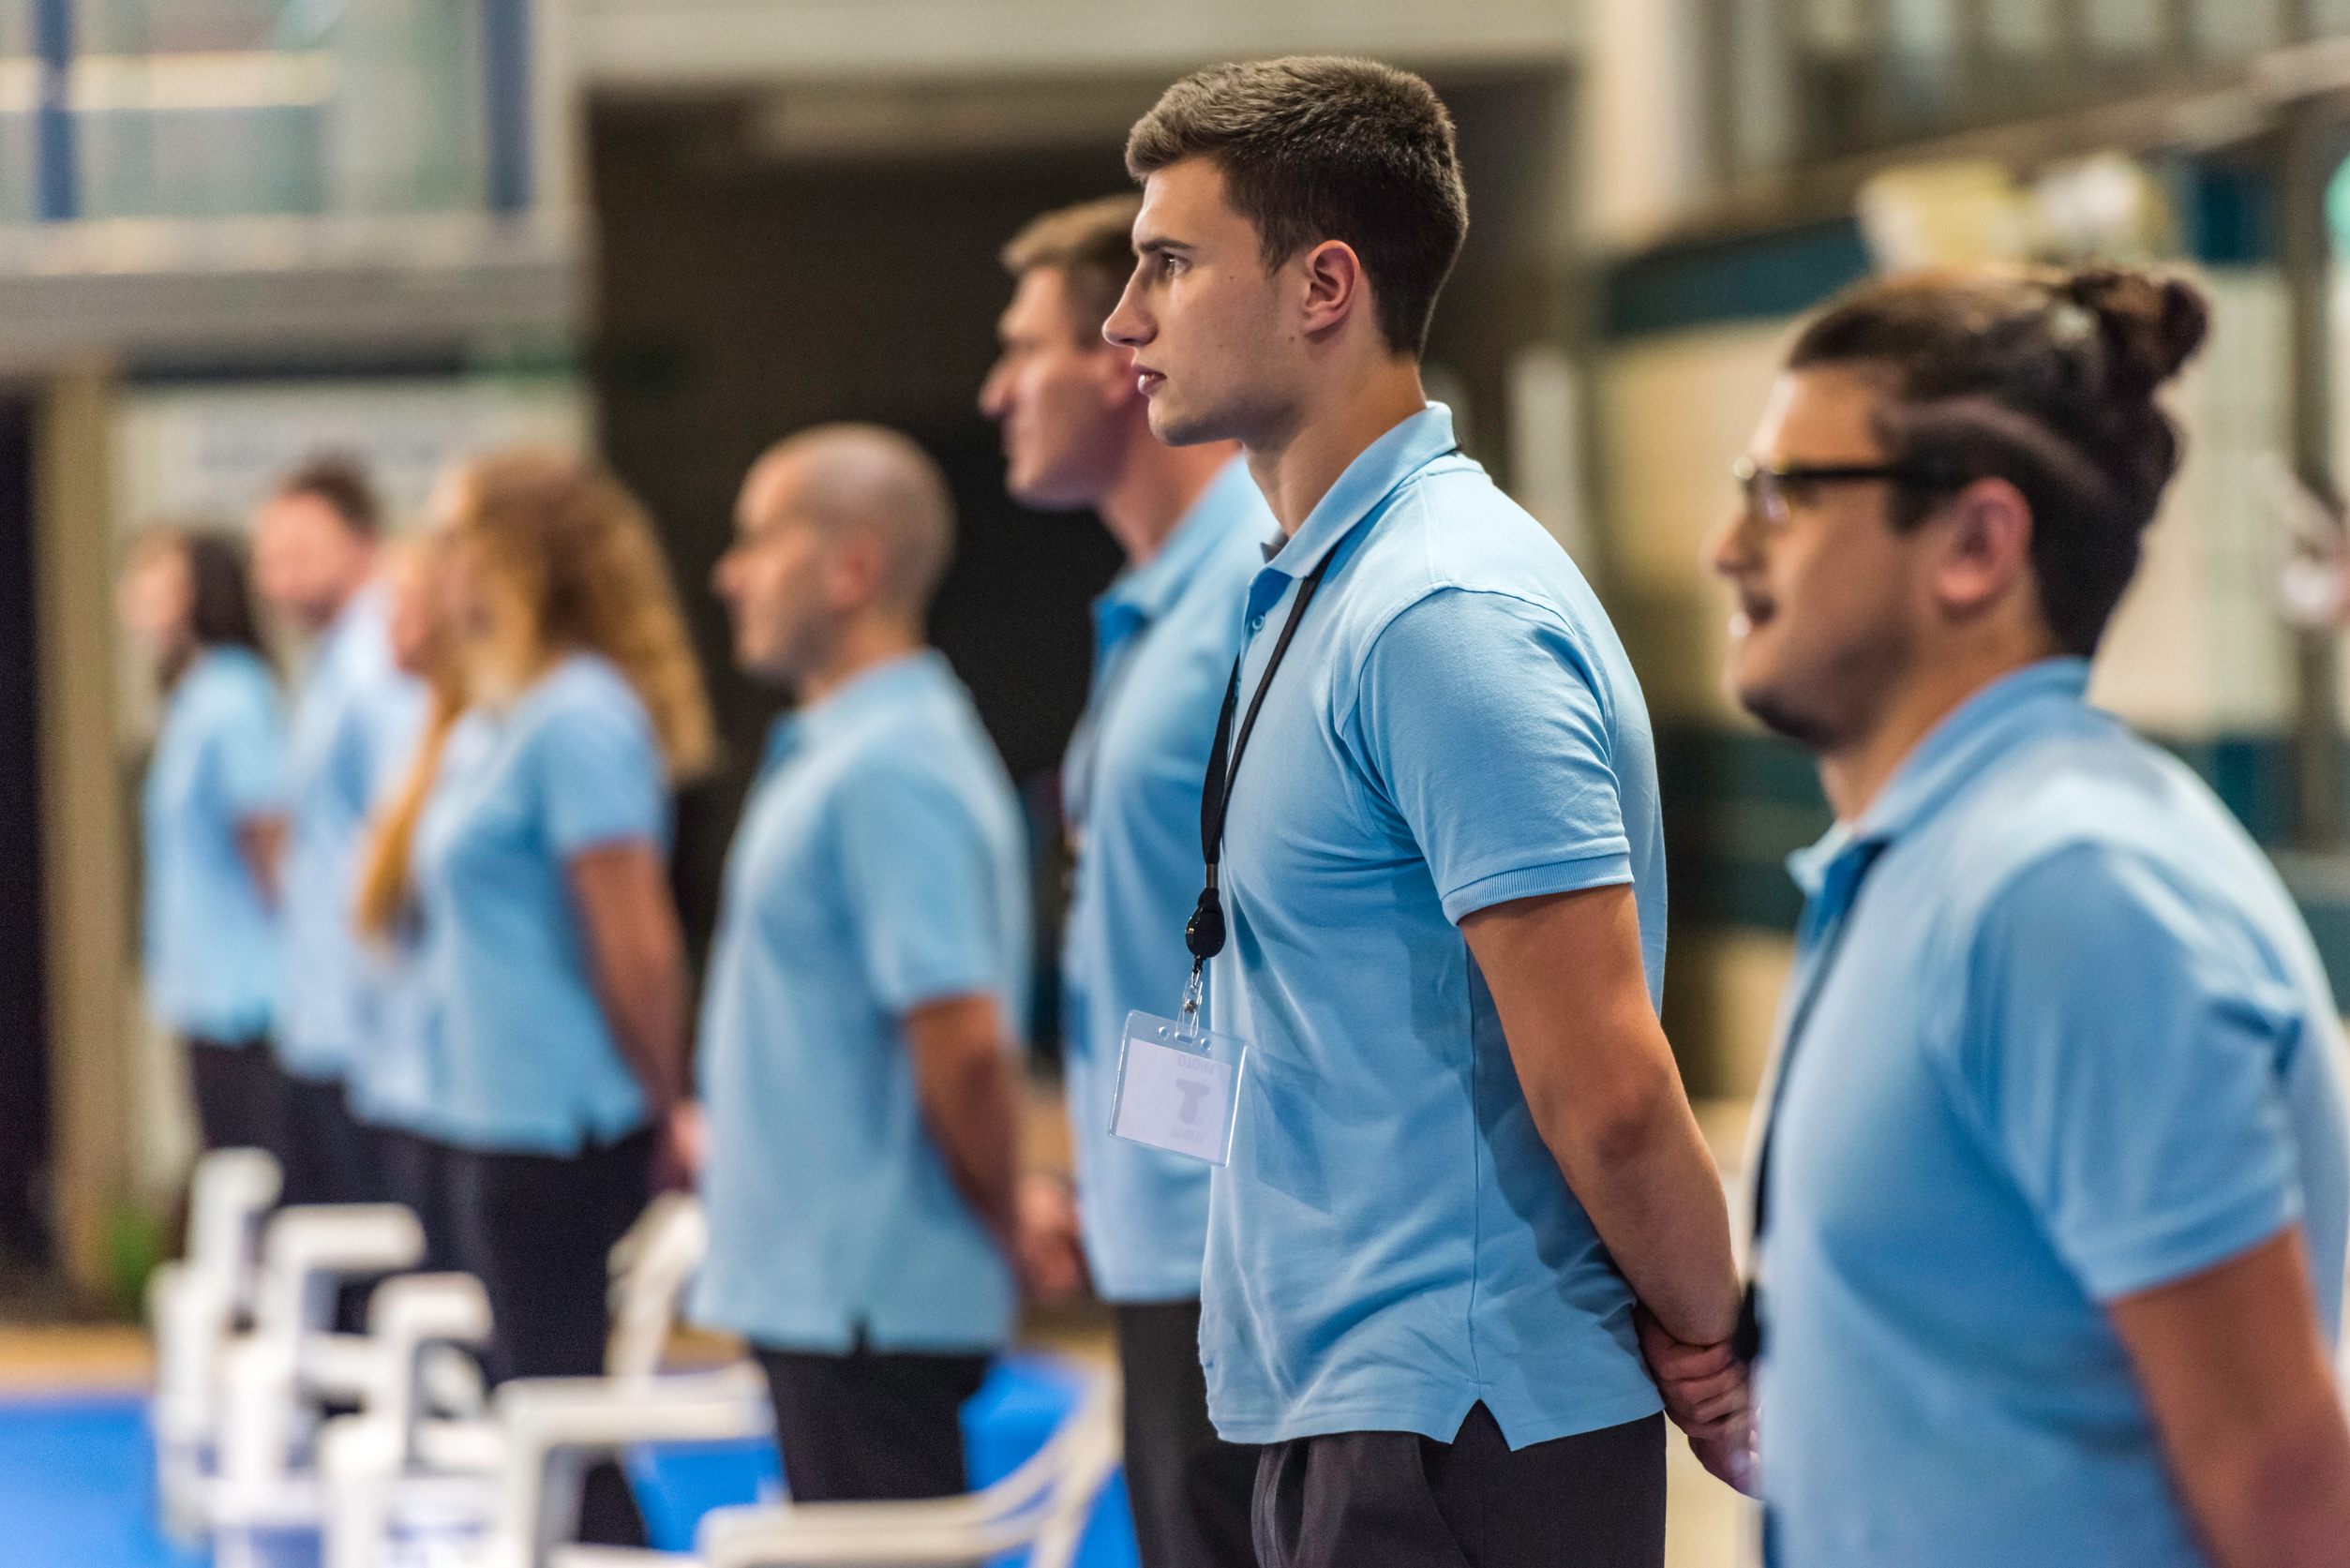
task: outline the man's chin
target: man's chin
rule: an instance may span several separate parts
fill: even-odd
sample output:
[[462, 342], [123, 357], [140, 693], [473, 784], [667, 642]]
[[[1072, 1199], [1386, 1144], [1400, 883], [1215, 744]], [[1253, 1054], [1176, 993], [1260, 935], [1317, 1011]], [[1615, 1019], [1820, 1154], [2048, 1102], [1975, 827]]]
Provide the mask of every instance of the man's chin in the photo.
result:
[[1149, 411], [1149, 425], [1153, 435], [1161, 444], [1172, 447], [1182, 447], [1228, 439], [1223, 422], [1211, 415], [1195, 413], [1169, 408], [1162, 394], [1151, 401]]
[[1742, 671], [1733, 664], [1725, 680], [1731, 697], [1746, 712], [1774, 732], [1817, 752], [1826, 740], [1825, 726], [1800, 698], [1766, 678]]

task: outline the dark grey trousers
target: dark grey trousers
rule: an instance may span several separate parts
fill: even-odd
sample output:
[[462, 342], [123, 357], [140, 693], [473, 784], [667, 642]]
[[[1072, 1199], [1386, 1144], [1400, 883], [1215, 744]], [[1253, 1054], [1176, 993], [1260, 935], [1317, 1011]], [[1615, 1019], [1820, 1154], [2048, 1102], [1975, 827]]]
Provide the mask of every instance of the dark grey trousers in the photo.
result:
[[1116, 1305], [1114, 1309], [1124, 1389], [1124, 1448], [1127, 1486], [1143, 1568], [1257, 1568], [1250, 1516], [1260, 1450], [1220, 1440], [1207, 1415], [1205, 1385], [1198, 1350], [1200, 1302], [1195, 1300]]
[[1407, 1432], [1373, 1431], [1310, 1437], [1265, 1447], [1254, 1496], [1254, 1531], [1260, 1568], [1660, 1568], [1664, 1559], [1666, 1481], [1663, 1416], [1509, 1450], [1491, 1414], [1479, 1403], [1449, 1444]]
[[982, 1385], [991, 1361], [989, 1354], [876, 1351], [861, 1343], [847, 1354], [802, 1351], [765, 1346], [752, 1347], [769, 1380], [787, 1493], [794, 1502], [914, 1500], [953, 1496], [967, 1489], [960, 1409]]

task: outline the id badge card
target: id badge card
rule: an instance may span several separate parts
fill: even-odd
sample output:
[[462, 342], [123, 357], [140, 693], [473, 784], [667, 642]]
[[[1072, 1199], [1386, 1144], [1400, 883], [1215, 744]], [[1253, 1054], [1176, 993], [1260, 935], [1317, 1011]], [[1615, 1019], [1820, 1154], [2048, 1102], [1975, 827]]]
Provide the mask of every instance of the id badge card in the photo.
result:
[[1110, 1129], [1117, 1137], [1220, 1166], [1228, 1165], [1248, 1052], [1245, 1040], [1199, 1028], [1195, 1018], [1178, 1022], [1137, 1011], [1130, 1013], [1123, 1038]]

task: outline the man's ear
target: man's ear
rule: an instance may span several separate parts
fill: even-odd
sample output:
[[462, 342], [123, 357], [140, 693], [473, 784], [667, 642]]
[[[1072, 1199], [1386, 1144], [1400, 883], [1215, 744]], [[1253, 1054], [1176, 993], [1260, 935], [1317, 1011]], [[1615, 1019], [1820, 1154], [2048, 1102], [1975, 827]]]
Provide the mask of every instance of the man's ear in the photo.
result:
[[1324, 336], [1343, 324], [1351, 316], [1370, 308], [1370, 281], [1355, 252], [1342, 241], [1325, 240], [1307, 249], [1298, 259], [1304, 283], [1302, 330], [1309, 336]]
[[879, 597], [885, 573], [884, 548], [878, 537], [868, 529], [852, 526], [843, 528], [831, 544], [825, 574], [828, 594], [835, 608], [853, 612], [868, 606]]
[[2019, 589], [2033, 593], [2031, 554], [2033, 520], [2029, 503], [2013, 483], [2000, 477], [1975, 479], [1938, 509], [1934, 523], [1943, 537], [1934, 566], [1933, 587], [1937, 596], [1951, 614], [1964, 619], [1985, 609]]

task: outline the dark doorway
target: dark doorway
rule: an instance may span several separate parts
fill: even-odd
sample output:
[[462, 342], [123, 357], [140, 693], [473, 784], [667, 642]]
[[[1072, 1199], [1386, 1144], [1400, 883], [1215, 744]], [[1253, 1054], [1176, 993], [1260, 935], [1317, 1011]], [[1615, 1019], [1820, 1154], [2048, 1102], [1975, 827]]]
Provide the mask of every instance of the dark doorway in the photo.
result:
[[[1058, 756], [1083, 703], [1089, 665], [1088, 601], [1115, 573], [1118, 554], [1090, 515], [1040, 515], [1007, 500], [996, 433], [976, 411], [977, 391], [994, 354], [994, 322], [1010, 292], [995, 252], [1029, 216], [1128, 186], [1117, 151], [1002, 161], [805, 167], [730, 155], [708, 112], [633, 109], [598, 114], [594, 138], [594, 195], [602, 235], [602, 320], [593, 368], [606, 454], [660, 520], [717, 707], [730, 764], [723, 779], [680, 804], [679, 889], [698, 954], [713, 918], [719, 866], [766, 727], [782, 699], [732, 672], [724, 616], [706, 587], [728, 535], [737, 485], [757, 453], [791, 430], [824, 420], [869, 420], [904, 428], [939, 459], [954, 493], [961, 526], [956, 561], [934, 615], [933, 636], [965, 682], [1030, 807], [1043, 900], [1058, 893], [1050, 860]], [[1057, 1020], [1050, 966], [1041, 964], [1031, 1034], [1050, 1050]], [[1039, 954], [1053, 952], [1048, 907]]]
[[34, 532], [34, 407], [29, 398], [0, 396], [0, 1266], [38, 1267], [51, 1262], [47, 1187], [51, 1143], [47, 1017], [45, 985]]

